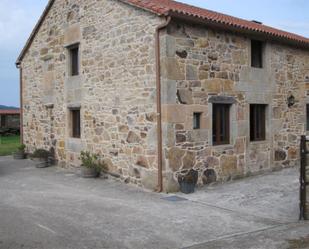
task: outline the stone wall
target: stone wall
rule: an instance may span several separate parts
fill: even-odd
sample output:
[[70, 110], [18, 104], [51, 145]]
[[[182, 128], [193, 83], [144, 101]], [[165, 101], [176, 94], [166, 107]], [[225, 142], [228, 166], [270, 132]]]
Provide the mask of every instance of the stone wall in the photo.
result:
[[[251, 68], [251, 42], [249, 38], [225, 32], [217, 31], [203, 27], [174, 22], [169, 26], [168, 31], [164, 38], [166, 44], [162, 59], [163, 69], [163, 87], [165, 92], [163, 96], [163, 120], [166, 140], [164, 145], [166, 172], [173, 172], [175, 180], [178, 173], [184, 170], [193, 168], [199, 171], [199, 184], [207, 184], [215, 180], [227, 180], [285, 167], [299, 165], [299, 135], [305, 134], [305, 104], [307, 100], [305, 91], [308, 87], [309, 65], [309, 51], [299, 49], [277, 44], [266, 43], [263, 53], [263, 68]], [[235, 101], [230, 110], [231, 114], [230, 145], [212, 146], [212, 104], [210, 100], [214, 96], [222, 96], [231, 98]], [[250, 142], [249, 109], [249, 104], [266, 104], [266, 141]], [[201, 129], [193, 130], [193, 112], [202, 112]], [[295, 97], [296, 102], [294, 106], [288, 108], [287, 99], [291, 94]]]
[[[122, 177], [125, 181], [151, 188], [156, 186], [157, 171], [156, 112], [155, 58], [154, 39], [155, 28], [163, 21], [155, 15], [114, 0], [65, 0], [56, 0], [22, 62], [23, 74], [24, 141], [28, 150], [32, 151], [36, 148], [55, 149], [57, 158], [62, 165], [79, 166], [79, 152], [84, 149], [100, 154], [108, 165], [111, 172]], [[80, 76], [68, 76], [68, 52], [66, 47], [80, 42]], [[81, 108], [81, 139], [70, 138], [70, 108]]]
[[[110, 172], [128, 182], [152, 189], [156, 186], [157, 166], [155, 58], [154, 41], [155, 29], [163, 20], [155, 15], [114, 0], [56, 0], [22, 62], [23, 76], [24, 141], [30, 153], [36, 148], [55, 149], [57, 159], [61, 165], [76, 166], [80, 164], [78, 157], [81, 150], [88, 150], [100, 154], [108, 165]], [[309, 101], [306, 95], [309, 90], [309, 52], [277, 44], [267, 43], [264, 52], [264, 69], [250, 68], [250, 38], [197, 26], [173, 22], [161, 36], [162, 83], [164, 162], [164, 185], [166, 190], [177, 189], [176, 174], [185, 169], [196, 168], [199, 172], [199, 184], [206, 184], [216, 180], [227, 180], [278, 168], [298, 165], [298, 135], [305, 133], [305, 103]], [[212, 146], [212, 103], [208, 100], [214, 96], [227, 96], [235, 101], [231, 108], [231, 140], [228, 146]], [[267, 104], [267, 132], [265, 142], [249, 142], [249, 103]], [[68, 46], [80, 43], [80, 75], [71, 77], [68, 73]], [[70, 138], [70, 108], [81, 108], [81, 139]], [[193, 130], [193, 112], [202, 112], [201, 130]], [[296, 104], [289, 108], [285, 100], [292, 94], [296, 97]]]
[[[300, 195], [301, 193], [300, 200], [301, 201], [300, 204], [303, 205], [304, 203], [304, 206], [301, 215], [304, 215], [303, 219], [304, 218], [305, 220], [309, 220], [309, 154], [305, 154], [303, 159], [304, 161], [302, 162], [304, 167], [304, 169], [303, 173], [301, 168], [300, 178], [304, 185], [302, 187], [301, 185]], [[303, 153], [308, 153], [309, 149], [309, 145], [308, 136], [307, 136], [304, 141]], [[302, 199], [302, 196], [305, 197], [305, 201], [303, 204], [302, 201], [304, 201], [304, 199]], [[304, 173], [304, 175], [301, 174]]]

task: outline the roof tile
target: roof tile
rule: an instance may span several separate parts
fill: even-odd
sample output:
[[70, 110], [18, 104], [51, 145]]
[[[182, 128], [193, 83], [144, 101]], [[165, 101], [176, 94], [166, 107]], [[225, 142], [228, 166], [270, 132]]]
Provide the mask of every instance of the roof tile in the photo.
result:
[[20, 114], [20, 110], [18, 109], [0, 109], [0, 115], [11, 115]]
[[291, 33], [274, 28], [261, 24], [246, 20], [209, 10], [170, 0], [125, 0], [123, 1], [148, 10], [156, 13], [160, 15], [167, 15], [170, 13], [178, 13], [184, 15], [190, 16], [229, 26], [239, 29], [251, 31], [282, 38], [309, 45], [309, 39], [296, 34]]

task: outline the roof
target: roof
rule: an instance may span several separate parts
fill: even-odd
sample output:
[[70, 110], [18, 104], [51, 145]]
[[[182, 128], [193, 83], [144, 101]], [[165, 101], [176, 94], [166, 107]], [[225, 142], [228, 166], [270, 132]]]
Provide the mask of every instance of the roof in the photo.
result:
[[0, 115], [15, 115], [20, 114], [20, 110], [18, 109], [0, 109]]
[[[173, 16], [179, 18], [183, 18], [198, 21], [209, 25], [213, 25], [220, 28], [237, 32], [240, 32], [252, 35], [265, 36], [267, 39], [285, 42], [285, 43], [309, 48], [309, 39], [305, 37], [284, 31], [261, 24], [251, 21], [238, 18], [228, 15], [205, 9], [174, 1], [172, 0], [118, 0], [120, 1], [151, 12], [161, 16]], [[52, 6], [55, 0], [49, 0], [49, 1], [43, 13], [31, 34], [26, 44], [17, 60], [16, 65], [20, 63], [31, 44], [35, 36]]]
[[291, 33], [270, 27], [259, 23], [238, 18], [228, 15], [205, 9], [174, 1], [172, 0], [125, 0], [122, 2], [126, 2], [141, 8], [151, 11], [160, 15], [170, 15], [177, 14], [180, 16], [182, 15], [199, 19], [223, 25], [227, 27], [232, 27], [233, 29], [246, 30], [258, 33], [285, 39], [309, 45], [309, 39], [296, 34]]

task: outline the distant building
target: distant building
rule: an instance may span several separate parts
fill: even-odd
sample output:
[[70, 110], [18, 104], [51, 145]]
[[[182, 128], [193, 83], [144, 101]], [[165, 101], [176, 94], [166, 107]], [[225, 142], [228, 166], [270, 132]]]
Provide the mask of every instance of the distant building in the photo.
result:
[[19, 129], [20, 127], [20, 110], [18, 109], [1, 109], [0, 112], [0, 129]]

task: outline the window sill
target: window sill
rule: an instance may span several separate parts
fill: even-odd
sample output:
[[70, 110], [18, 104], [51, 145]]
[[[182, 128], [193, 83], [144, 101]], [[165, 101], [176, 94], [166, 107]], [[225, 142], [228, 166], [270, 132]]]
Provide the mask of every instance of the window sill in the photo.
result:
[[262, 70], [266, 68], [263, 67], [259, 67], [249, 66], [253, 69]]
[[211, 146], [215, 149], [233, 149], [234, 146], [231, 144], [217, 144], [219, 145], [212, 144]]
[[83, 144], [81, 139], [77, 138], [74, 138], [70, 137], [66, 139], [66, 150], [73, 152], [78, 153], [84, 149]]
[[76, 76], [66, 76], [66, 82], [65, 82], [67, 90], [71, 90], [80, 89], [82, 86], [82, 76], [80, 75]]
[[76, 75], [70, 75], [69, 73], [68, 78], [72, 80], [80, 78], [82, 76], [80, 74]]
[[269, 143], [269, 141], [267, 140], [262, 140], [260, 141], [250, 141], [249, 143], [253, 145], [258, 144], [256, 145], [261, 144]]

